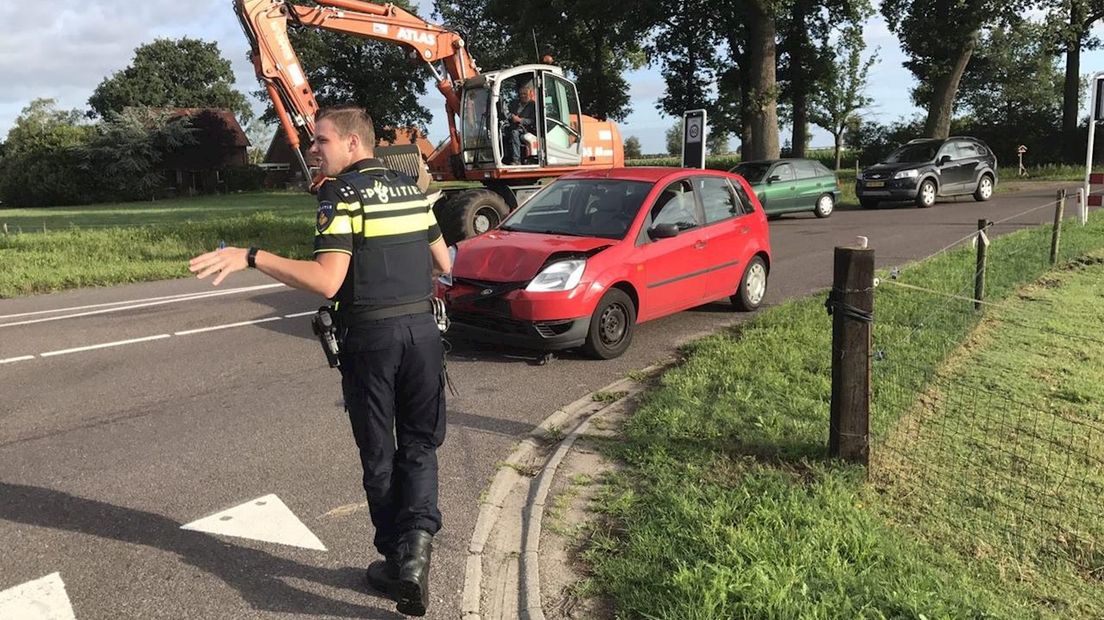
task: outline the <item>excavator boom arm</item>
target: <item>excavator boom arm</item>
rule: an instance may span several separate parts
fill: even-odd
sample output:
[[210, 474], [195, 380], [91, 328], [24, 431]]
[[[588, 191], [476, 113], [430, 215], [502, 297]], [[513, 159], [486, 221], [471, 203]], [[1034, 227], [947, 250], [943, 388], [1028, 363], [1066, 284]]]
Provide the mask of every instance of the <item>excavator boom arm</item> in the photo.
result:
[[[314, 94], [288, 36], [288, 24], [321, 29], [400, 45], [409, 50], [411, 55], [425, 62], [435, 74], [438, 90], [445, 96], [452, 154], [460, 153], [460, 139], [455, 125], [461, 104], [454, 84], [479, 74], [479, 69], [466, 49], [463, 39], [456, 33], [428, 23], [409, 12], [390, 4], [383, 5], [357, 0], [319, 0], [316, 6], [293, 5], [285, 0], [235, 0], [235, 9], [252, 47], [251, 57], [258, 77], [265, 86], [292, 148], [299, 157], [306, 176], [311, 176], [299, 149], [299, 130], [303, 131], [309, 139], [314, 136], [314, 118], [318, 108]], [[436, 68], [437, 62], [443, 65], [443, 72]]]

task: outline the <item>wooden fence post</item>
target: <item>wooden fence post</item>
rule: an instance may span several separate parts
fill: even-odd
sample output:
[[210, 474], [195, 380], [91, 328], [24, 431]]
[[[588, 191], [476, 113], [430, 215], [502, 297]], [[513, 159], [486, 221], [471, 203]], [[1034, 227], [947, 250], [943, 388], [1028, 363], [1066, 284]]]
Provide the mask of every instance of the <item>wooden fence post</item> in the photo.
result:
[[1050, 255], [1050, 260], [1051, 266], [1055, 266], [1058, 261], [1061, 228], [1066, 198], [1066, 189], [1060, 189], [1057, 193], [1055, 214]]
[[829, 455], [867, 465], [869, 460], [869, 415], [871, 395], [872, 330], [874, 291], [874, 249], [836, 246], [834, 256], [834, 273], [833, 288], [828, 301], [829, 312], [833, 315], [831, 412], [829, 446]]
[[975, 301], [974, 306], [975, 311], [980, 310], [984, 299], [987, 264], [987, 250], [989, 242], [985, 231], [990, 224], [986, 219], [978, 219], [977, 253], [974, 294]]

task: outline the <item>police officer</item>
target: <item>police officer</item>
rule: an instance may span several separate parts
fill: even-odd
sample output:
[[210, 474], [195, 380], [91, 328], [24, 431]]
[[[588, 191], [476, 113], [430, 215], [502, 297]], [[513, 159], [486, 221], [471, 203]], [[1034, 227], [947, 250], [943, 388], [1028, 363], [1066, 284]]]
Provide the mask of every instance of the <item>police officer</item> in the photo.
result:
[[439, 529], [437, 449], [445, 437], [445, 408], [442, 340], [431, 308], [432, 276], [451, 270], [449, 256], [430, 204], [411, 178], [387, 169], [373, 156], [375, 139], [372, 121], [362, 108], [336, 107], [319, 111], [311, 153], [320, 160], [323, 173], [328, 177], [319, 190], [314, 260], [292, 260], [255, 248], [224, 248], [192, 258], [189, 268], [201, 279], [213, 274], [216, 286], [230, 273], [250, 267], [256, 269], [288, 285], [320, 294], [335, 301], [338, 329], [344, 336], [340, 357], [344, 397], [363, 468], [363, 482], [375, 531], [374, 544], [385, 559], [371, 564], [367, 571], [368, 584], [396, 599], [398, 612], [423, 616], [429, 601], [428, 581], [432, 537]]

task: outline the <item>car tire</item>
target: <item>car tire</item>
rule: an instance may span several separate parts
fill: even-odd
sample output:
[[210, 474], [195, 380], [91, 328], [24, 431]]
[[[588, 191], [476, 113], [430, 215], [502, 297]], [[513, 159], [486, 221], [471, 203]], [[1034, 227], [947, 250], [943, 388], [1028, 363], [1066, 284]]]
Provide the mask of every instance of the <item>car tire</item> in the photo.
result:
[[444, 218], [438, 218], [448, 223], [444, 228], [446, 232], [446, 241], [450, 244], [482, 234], [495, 227], [509, 214], [510, 210], [504, 198], [496, 192], [486, 189], [471, 189], [459, 193], [444, 206]]
[[824, 193], [818, 199], [814, 211], [815, 216], [819, 218], [826, 218], [830, 216], [834, 210], [835, 203], [833, 195], [828, 193]]
[[767, 289], [768, 277], [768, 270], [764, 259], [758, 255], [753, 257], [746, 267], [742, 276], [736, 293], [730, 297], [730, 301], [737, 310], [748, 312], [758, 309], [762, 303]]
[[987, 173], [983, 174], [973, 195], [973, 198], [977, 201], [981, 202], [988, 201], [992, 196], [994, 189], [993, 177]]
[[590, 324], [583, 350], [588, 356], [598, 359], [612, 359], [621, 356], [631, 343], [635, 327], [636, 313], [635, 307], [630, 297], [620, 289], [612, 288], [603, 295], [590, 319]]
[[860, 204], [861, 208], [866, 209], [877, 209], [880, 203], [878, 200], [870, 199], [860, 199]]
[[937, 187], [934, 181], [930, 179], [925, 179], [920, 183], [915, 200], [916, 205], [921, 208], [930, 208], [936, 203]]

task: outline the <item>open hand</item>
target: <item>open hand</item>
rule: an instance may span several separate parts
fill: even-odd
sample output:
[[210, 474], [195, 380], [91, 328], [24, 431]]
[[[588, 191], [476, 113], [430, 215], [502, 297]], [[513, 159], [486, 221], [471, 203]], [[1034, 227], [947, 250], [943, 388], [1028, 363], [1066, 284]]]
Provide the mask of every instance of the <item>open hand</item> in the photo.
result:
[[231, 273], [242, 270], [247, 269], [247, 248], [226, 247], [196, 256], [189, 261], [189, 271], [197, 274], [197, 278], [203, 279], [214, 273], [218, 274], [213, 281], [213, 285], [217, 286]]

